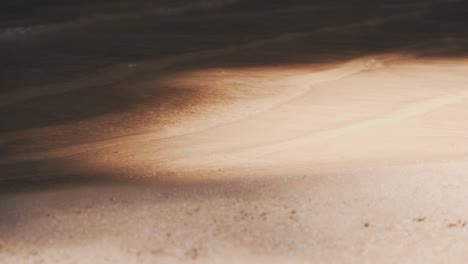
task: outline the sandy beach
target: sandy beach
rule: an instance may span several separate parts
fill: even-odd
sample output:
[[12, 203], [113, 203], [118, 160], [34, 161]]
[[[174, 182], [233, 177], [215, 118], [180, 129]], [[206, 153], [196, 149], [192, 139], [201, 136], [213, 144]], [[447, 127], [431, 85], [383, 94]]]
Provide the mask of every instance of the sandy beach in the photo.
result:
[[416, 263], [464, 263], [468, 257], [468, 193], [464, 188], [468, 181], [468, 61], [466, 23], [462, 1], [315, 1], [296, 0], [286, 5], [281, 1], [137, 1], [127, 4], [101, 1], [70, 1], [70, 5], [39, 5], [35, 14], [21, 1], [12, 1], [0, 14], [0, 56], [3, 62], [0, 79], [0, 263]]
[[[252, 68], [193, 71], [164, 78], [165, 82], [174, 89], [190, 83], [192, 89], [199, 89], [203, 100], [172, 114], [176, 122], [159, 127], [144, 128], [132, 135], [69, 146], [26, 152], [2, 160], [2, 170], [10, 173], [10, 187], [22, 176], [32, 182], [28, 186], [5, 189], [2, 196], [0, 223], [2, 238], [0, 251], [2, 263], [59, 262], [191, 263], [238, 263], [242, 261], [273, 263], [334, 263], [338, 262], [371, 263], [459, 262], [466, 258], [467, 214], [465, 190], [468, 142], [466, 121], [468, 114], [467, 60], [449, 59], [418, 59], [396, 54], [355, 59], [338, 65]], [[63, 127], [56, 126], [33, 131], [10, 134], [1, 139], [27, 138], [40, 150], [42, 138]], [[32, 177], [39, 172], [45, 173], [40, 181]]]

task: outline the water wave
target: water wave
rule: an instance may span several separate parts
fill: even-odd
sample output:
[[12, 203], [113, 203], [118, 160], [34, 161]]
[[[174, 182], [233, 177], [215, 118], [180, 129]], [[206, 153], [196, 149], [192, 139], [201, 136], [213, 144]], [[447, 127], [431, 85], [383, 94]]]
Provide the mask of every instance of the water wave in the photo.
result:
[[240, 0], [199, 0], [195, 1], [173, 1], [170, 3], [159, 3], [151, 2], [151, 4], [141, 5], [136, 8], [129, 8], [129, 10], [123, 11], [120, 9], [110, 8], [106, 9], [98, 8], [98, 3], [95, 7], [87, 5], [81, 8], [83, 12], [77, 11], [72, 11], [78, 13], [85, 13], [85, 15], [70, 16], [67, 8], [60, 9], [53, 14], [54, 18], [50, 22], [51, 18], [45, 14], [42, 17], [30, 19], [17, 19], [0, 21], [0, 39], [6, 39], [17, 38], [34, 34], [48, 32], [59, 29], [90, 24], [102, 21], [109, 21], [127, 19], [135, 19], [148, 16], [172, 16], [181, 15], [193, 12], [201, 12], [220, 9], [238, 2]]

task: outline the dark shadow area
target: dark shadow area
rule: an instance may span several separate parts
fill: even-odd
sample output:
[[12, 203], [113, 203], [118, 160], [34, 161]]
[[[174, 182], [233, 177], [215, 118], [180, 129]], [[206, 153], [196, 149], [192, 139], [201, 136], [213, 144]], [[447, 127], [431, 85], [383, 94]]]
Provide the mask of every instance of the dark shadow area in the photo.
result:
[[[182, 108], [190, 99], [194, 97], [192, 90], [158, 85], [157, 89], [145, 89], [144, 85], [134, 80], [128, 79], [125, 82], [115, 83], [96, 87], [92, 86], [81, 89], [77, 89], [63, 94], [55, 94], [22, 101], [7, 107], [0, 107], [0, 118], [3, 122], [0, 126], [0, 133], [43, 126], [49, 126], [63, 124], [107, 113], [118, 113], [123, 112], [134, 105], [146, 105], [150, 104], [155, 109], [157, 109], [167, 102], [176, 100], [178, 106]], [[136, 91], [132, 88], [140, 86], [142, 88]]]
[[138, 168], [129, 168], [125, 171], [120, 168], [112, 168], [87, 164], [84, 162], [63, 158], [65, 159], [53, 159], [41, 161], [29, 161], [8, 165], [1, 165], [2, 173], [0, 181], [0, 197], [15, 195], [26, 193], [35, 193], [61, 191], [66, 191], [70, 189], [84, 189], [92, 187], [118, 187], [140, 188], [144, 187], [159, 192], [164, 192], [171, 196], [171, 192], [176, 189], [187, 194], [195, 191], [198, 195], [202, 195], [212, 196], [217, 194], [222, 195], [222, 193], [215, 191], [220, 187], [227, 187], [233, 191], [231, 194], [243, 196], [246, 195], [255, 195], [256, 185], [260, 183], [247, 182], [230, 177], [221, 177], [218, 179], [206, 179], [205, 175], [195, 172], [181, 172], [162, 170], [156, 170], [154, 174], [150, 175], [138, 172]]
[[0, 182], [0, 196], [25, 193], [59, 190], [65, 190], [71, 187], [76, 188], [94, 186], [127, 184], [131, 182], [128, 178], [112, 177], [107, 177], [101, 173], [92, 170], [84, 173], [81, 168], [72, 165], [70, 161], [62, 160], [54, 160], [50, 161], [24, 162], [10, 165], [2, 166], [2, 179]]
[[[429, 11], [427, 15], [405, 20], [398, 24], [391, 22], [384, 26], [369, 27], [372, 32], [363, 32], [358, 29], [335, 32], [334, 38], [318, 39], [321, 50], [317, 50], [313, 46], [303, 51], [312, 56], [324, 57], [320, 52], [341, 53], [351, 49], [358, 53], [369, 53], [368, 46], [385, 45], [404, 50], [407, 43], [425, 42], [429, 39], [438, 40], [445, 37], [465, 37], [467, 4], [461, 1], [436, 4], [426, 1], [413, 1], [409, 3], [401, 1], [370, 1], [366, 0], [344, 1], [297, 1], [288, 2], [256, 0], [258, 1], [243, 1], [218, 11], [168, 16], [154, 16], [117, 20], [106, 20], [80, 26], [72, 26], [42, 34], [23, 34], [0, 41], [0, 52], [3, 66], [0, 75], [0, 88], [3, 92], [25, 87], [35, 86], [59, 82], [86, 75], [116, 64], [125, 64], [203, 50], [210, 50], [232, 45], [237, 45], [291, 33], [312, 33], [326, 28], [339, 27], [372, 19], [383, 19], [387, 17], [404, 15], [412, 12]], [[352, 45], [348, 38], [360, 38], [367, 46]], [[257, 65], [288, 63], [288, 61], [266, 61], [258, 60]], [[292, 54], [289, 63], [295, 63], [294, 53], [300, 53], [299, 50], [289, 50]], [[361, 34], [354, 37], [347, 34]]]
[[466, 30], [468, 23], [468, 4], [461, 2], [451, 2], [442, 4], [434, 4], [431, 9], [423, 14], [414, 13], [407, 16], [403, 13], [399, 14], [393, 13], [394, 18], [387, 21], [378, 21], [367, 24], [350, 24], [346, 27], [332, 27], [320, 30], [296, 40], [268, 44], [268, 48], [245, 49], [232, 56], [228, 56], [214, 60], [210, 60], [205, 67], [242, 67], [267, 66], [299, 64], [320, 64], [338, 62], [360, 57], [390, 53], [410, 55], [417, 57], [438, 58], [465, 58], [468, 54], [468, 37]]

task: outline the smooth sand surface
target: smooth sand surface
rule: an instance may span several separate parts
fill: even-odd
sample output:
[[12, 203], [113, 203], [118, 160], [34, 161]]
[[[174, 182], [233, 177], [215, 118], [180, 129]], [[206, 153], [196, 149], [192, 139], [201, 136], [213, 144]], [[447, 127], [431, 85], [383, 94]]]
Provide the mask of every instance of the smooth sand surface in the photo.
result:
[[[423, 59], [397, 55], [362, 57], [340, 64], [225, 68], [207, 68], [165, 75], [157, 81], [167, 87], [168, 104], [149, 101], [129, 110], [129, 117], [121, 111], [51, 126], [4, 132], [0, 138], [4, 148], [0, 165], [6, 176], [0, 202], [0, 263], [365, 263], [463, 263], [468, 257], [468, 192], [464, 189], [468, 182], [468, 61], [463, 59]], [[126, 123], [119, 132], [107, 130], [109, 119]], [[149, 79], [142, 81], [149, 94], [156, 85], [154, 80]], [[191, 101], [177, 101], [178, 91], [191, 95]], [[176, 111], [170, 102], [180, 106]]]

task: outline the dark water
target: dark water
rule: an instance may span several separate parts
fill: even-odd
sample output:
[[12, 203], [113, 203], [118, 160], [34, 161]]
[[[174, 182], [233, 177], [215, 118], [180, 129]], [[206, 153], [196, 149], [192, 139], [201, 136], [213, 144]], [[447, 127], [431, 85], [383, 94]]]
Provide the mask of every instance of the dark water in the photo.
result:
[[[356, 49], [348, 40], [354, 38], [370, 48], [401, 48], [406, 45], [434, 42], [445, 45], [467, 35], [467, 4], [462, 1], [372, 1], [360, 0], [342, 1], [336, 0], [328, 1], [320, 0], [312, 1], [296, 0], [292, 1], [266, 0], [247, 1], [243, 0], [224, 0], [168, 1], [65, 0], [17, 0], [2, 3], [0, 10], [0, 92], [11, 91], [15, 89], [69, 80], [119, 63], [130, 64], [143, 60], [153, 59], [202, 50], [209, 50], [231, 45], [237, 45], [260, 39], [266, 39], [284, 34], [310, 32], [329, 27], [345, 26], [356, 22], [402, 15], [414, 12], [424, 12], [423, 15], [377, 26], [369, 32], [362, 33], [355, 29], [321, 38], [319, 45], [339, 50]], [[317, 47], [311, 47], [309, 51], [297, 43], [298, 52], [312, 54], [317, 51]]]

